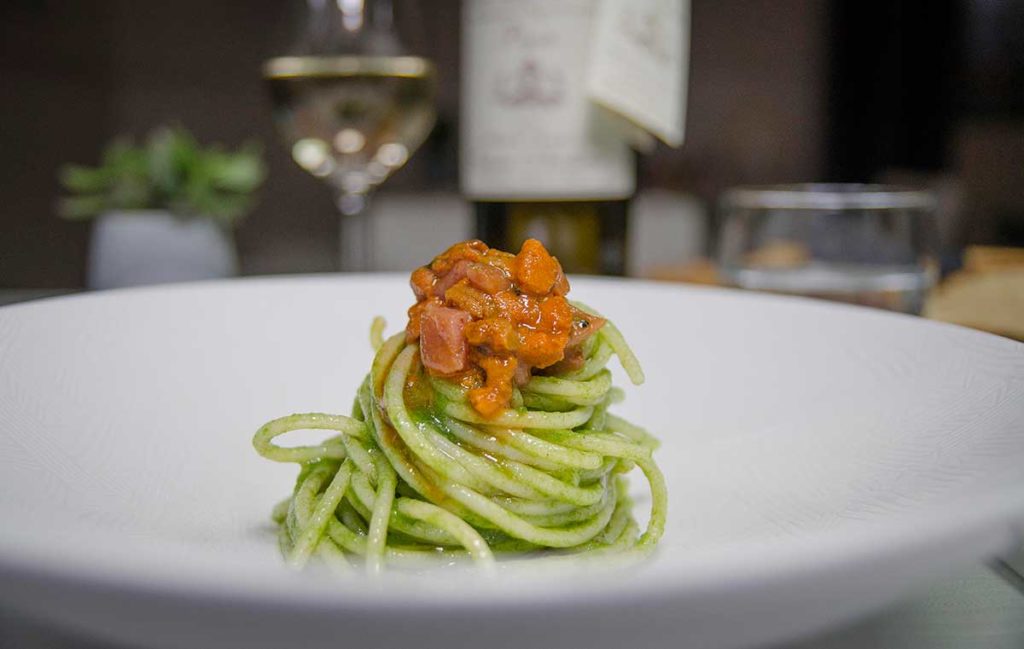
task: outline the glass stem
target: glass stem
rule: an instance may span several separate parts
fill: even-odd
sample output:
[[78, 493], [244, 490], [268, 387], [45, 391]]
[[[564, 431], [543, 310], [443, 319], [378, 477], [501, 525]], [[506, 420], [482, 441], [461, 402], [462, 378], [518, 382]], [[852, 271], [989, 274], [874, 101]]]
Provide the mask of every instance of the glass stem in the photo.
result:
[[365, 272], [373, 270], [375, 241], [373, 225], [368, 207], [368, 198], [366, 194], [343, 194], [338, 197], [337, 205], [341, 213], [339, 251], [339, 269], [345, 272]]

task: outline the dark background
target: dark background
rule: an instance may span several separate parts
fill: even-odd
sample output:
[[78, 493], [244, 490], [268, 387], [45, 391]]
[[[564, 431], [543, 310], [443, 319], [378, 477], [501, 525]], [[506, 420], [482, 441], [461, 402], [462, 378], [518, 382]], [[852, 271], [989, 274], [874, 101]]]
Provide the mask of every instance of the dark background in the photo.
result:
[[[721, 190], [731, 184], [812, 181], [896, 181], [926, 184], [943, 192], [945, 242], [954, 248], [969, 242], [1024, 244], [1024, 2], [991, 0], [692, 0], [692, 43], [686, 144], [679, 150], [660, 149], [640, 162], [640, 186], [688, 191], [710, 206]], [[263, 141], [271, 171], [259, 205], [237, 233], [245, 273], [322, 271], [334, 268], [338, 225], [328, 190], [296, 167], [276, 140], [259, 68], [264, 58], [287, 50], [295, 5], [285, 0], [179, 0], [167, 3], [91, 0], [74, 2], [6, 0], [0, 8], [0, 288], [82, 286], [89, 225], [62, 221], [55, 215], [56, 169], [63, 162], [95, 163], [105, 142], [119, 133], [142, 135], [155, 125], [177, 121], [202, 140], [235, 145], [251, 137]], [[396, 1], [399, 25], [410, 48], [437, 60], [441, 84], [438, 127], [425, 147], [382, 190], [457, 189], [459, 0]]]

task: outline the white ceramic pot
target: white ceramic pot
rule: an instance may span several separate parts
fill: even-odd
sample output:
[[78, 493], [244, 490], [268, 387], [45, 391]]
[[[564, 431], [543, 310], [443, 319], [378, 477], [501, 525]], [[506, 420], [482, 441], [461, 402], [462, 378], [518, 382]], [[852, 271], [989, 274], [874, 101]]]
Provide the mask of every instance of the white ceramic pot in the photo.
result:
[[87, 284], [90, 290], [229, 277], [238, 273], [237, 255], [231, 233], [209, 219], [180, 219], [162, 210], [140, 210], [108, 213], [98, 218], [93, 227], [88, 267]]

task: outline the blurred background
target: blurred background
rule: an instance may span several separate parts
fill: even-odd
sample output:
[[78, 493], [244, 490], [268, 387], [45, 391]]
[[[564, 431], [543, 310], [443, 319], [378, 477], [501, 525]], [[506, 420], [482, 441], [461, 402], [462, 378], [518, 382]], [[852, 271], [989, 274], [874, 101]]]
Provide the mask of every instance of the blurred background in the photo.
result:
[[[658, 218], [680, 219], [673, 243], [642, 267], [632, 263], [631, 274], [672, 276], [678, 266], [712, 253], [718, 222], [715, 206], [721, 191], [738, 184], [822, 181], [907, 183], [937, 190], [943, 267], [954, 267], [967, 244], [1024, 245], [1024, 3], [1008, 0], [895, 0], [883, 3], [836, 0], [693, 0], [685, 145], [675, 150], [663, 145], [638, 160], [636, 213], [649, 199], [684, 206]], [[191, 0], [171, 2], [8, 0], [0, 5], [1, 78], [0, 127], [0, 289], [76, 289], [85, 283], [90, 225], [57, 217], [58, 169], [64, 163], [97, 164], [103, 147], [118, 134], [141, 137], [160, 124], [180, 124], [202, 142], [220, 142], [231, 149], [252, 138], [261, 142], [269, 171], [254, 207], [235, 232], [242, 274], [331, 271], [337, 267], [339, 219], [330, 192], [293, 162], [275, 130], [261, 64], [294, 41], [298, 3], [264, 0], [237, 3]], [[460, 73], [460, 4], [459, 0], [395, 1], [396, 27], [409, 51], [433, 60], [437, 71], [437, 122], [425, 143], [380, 189], [375, 209], [419, 192], [451, 194], [450, 209], [459, 212], [458, 153]], [[449, 229], [472, 236], [468, 207]], [[426, 260], [385, 258], [377, 266], [410, 267]], [[644, 227], [635, 226], [630, 237], [643, 239]]]

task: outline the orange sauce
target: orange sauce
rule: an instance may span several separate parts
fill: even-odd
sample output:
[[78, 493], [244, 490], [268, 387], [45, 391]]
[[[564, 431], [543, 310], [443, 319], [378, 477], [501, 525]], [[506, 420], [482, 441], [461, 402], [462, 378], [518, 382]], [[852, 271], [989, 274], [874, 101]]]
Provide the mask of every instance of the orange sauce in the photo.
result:
[[605, 322], [570, 305], [566, 297], [569, 284], [558, 260], [549, 254], [539, 240], [526, 240], [517, 255], [489, 248], [482, 241], [468, 241], [456, 244], [411, 275], [410, 283], [418, 301], [408, 311], [407, 341], [420, 340], [423, 365], [433, 376], [442, 376], [469, 388], [469, 400], [475, 410], [485, 417], [493, 417], [509, 406], [515, 384], [524, 385], [535, 369], [549, 368], [570, 357], [579, 358], [578, 348], [582, 340]]

